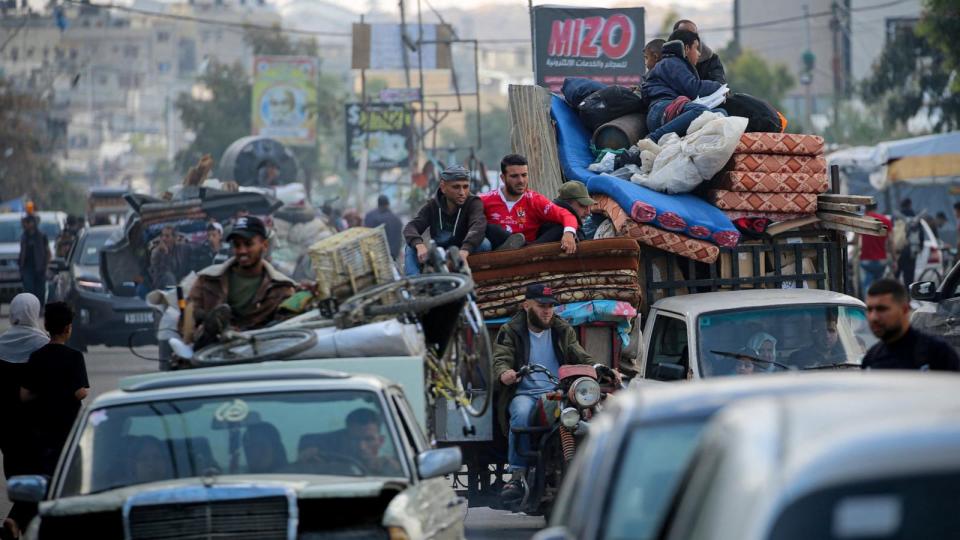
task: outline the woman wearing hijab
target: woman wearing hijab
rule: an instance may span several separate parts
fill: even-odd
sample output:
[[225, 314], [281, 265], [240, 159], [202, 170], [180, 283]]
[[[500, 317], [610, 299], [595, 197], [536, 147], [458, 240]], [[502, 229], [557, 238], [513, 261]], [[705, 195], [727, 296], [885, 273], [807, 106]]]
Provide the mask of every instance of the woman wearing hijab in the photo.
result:
[[[40, 315], [41, 305], [37, 297], [29, 293], [23, 293], [15, 296], [10, 305], [10, 319], [11, 327], [0, 335], [0, 407], [5, 419], [4, 424], [0, 429], [0, 450], [4, 458], [4, 473], [6, 478], [20, 474], [28, 474], [31, 468], [25, 453], [26, 441], [26, 427], [20, 423], [23, 417], [20, 401], [20, 388], [30, 355], [51, 341], [43, 328]], [[3, 525], [4, 533], [17, 537], [20, 527], [33, 512], [32, 505], [14, 504]]]
[[20, 400], [19, 393], [24, 371], [31, 354], [49, 342], [49, 337], [43, 329], [42, 319], [40, 315], [41, 305], [37, 297], [29, 293], [23, 293], [16, 296], [10, 304], [10, 317], [11, 327], [0, 335], [0, 408], [6, 419], [5, 426], [0, 429], [0, 449], [4, 456], [4, 473], [7, 478], [22, 472], [22, 463], [16, 451], [22, 446], [23, 431], [16, 425], [9, 424], [23, 415], [13, 412], [20, 408]]
[[[777, 362], [777, 355], [776, 351], [777, 339], [768, 333], [762, 332], [758, 332], [750, 337], [747, 343], [747, 348], [754, 353], [756, 358], [773, 362]], [[774, 364], [763, 364], [763, 365], [754, 366], [762, 371], [772, 371], [776, 368]]]

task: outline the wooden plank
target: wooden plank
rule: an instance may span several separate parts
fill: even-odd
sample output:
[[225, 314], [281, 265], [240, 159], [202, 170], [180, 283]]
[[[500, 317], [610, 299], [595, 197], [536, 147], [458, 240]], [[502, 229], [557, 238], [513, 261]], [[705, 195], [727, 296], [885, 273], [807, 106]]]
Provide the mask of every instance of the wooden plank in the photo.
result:
[[805, 217], [798, 218], [781, 222], [775, 223], [767, 228], [765, 232], [771, 236], [776, 236], [785, 232], [791, 231], [810, 224], [816, 223], [820, 221], [819, 217], [813, 215]]
[[874, 203], [874, 198], [871, 196], [839, 195], [825, 193], [818, 195], [818, 202], [827, 202], [851, 204], [862, 205], [868, 205]]
[[863, 216], [866, 212], [866, 205], [858, 204], [842, 203], [823, 201], [818, 201], [818, 210], [843, 212]]
[[888, 231], [884, 228], [880, 230], [862, 228], [857, 226], [832, 222], [826, 221], [821, 221], [820, 226], [825, 229], [827, 229], [876, 236], [884, 237], [887, 235]]
[[870, 230], [885, 230], [885, 225], [881, 222], [871, 217], [863, 217], [839, 214], [830, 212], [817, 212], [816, 216], [823, 221], [848, 225]]
[[559, 161], [555, 129], [550, 113], [552, 95], [542, 87], [530, 85], [510, 85], [508, 90], [509, 104], [509, 113], [511, 120], [511, 143], [513, 152], [523, 155], [528, 159], [529, 187], [551, 199], [555, 198], [563, 180]]

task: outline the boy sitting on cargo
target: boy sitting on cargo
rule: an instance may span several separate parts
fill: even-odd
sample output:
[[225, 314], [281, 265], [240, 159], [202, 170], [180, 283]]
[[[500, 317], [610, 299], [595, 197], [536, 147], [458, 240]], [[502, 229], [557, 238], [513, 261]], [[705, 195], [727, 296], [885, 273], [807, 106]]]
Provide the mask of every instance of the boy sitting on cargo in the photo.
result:
[[649, 104], [647, 123], [650, 133], [647, 137], [657, 143], [666, 133], [677, 133], [681, 137], [685, 135], [690, 124], [703, 112], [710, 111], [726, 115], [723, 109], [711, 109], [691, 102], [697, 98], [708, 96], [721, 89], [721, 84], [713, 81], [701, 80], [695, 67], [700, 55], [698, 34], [688, 30], [677, 30], [670, 35], [668, 42], [662, 46], [662, 59], [653, 67], [642, 86], [642, 94]]
[[656, 38], [647, 43], [644, 48], [643, 51], [645, 66], [648, 73], [644, 76], [649, 76], [649, 74], [662, 57], [662, 47], [666, 41], [660, 38]]
[[461, 256], [465, 259], [473, 252], [490, 250], [490, 244], [484, 238], [487, 221], [482, 203], [478, 197], [470, 194], [470, 181], [469, 170], [462, 166], [451, 166], [441, 172], [439, 189], [435, 196], [424, 204], [413, 219], [404, 226], [403, 235], [406, 243], [404, 269], [406, 276], [420, 275], [422, 265], [427, 257], [428, 251], [422, 237], [423, 233], [429, 228], [431, 239], [440, 247], [447, 248], [455, 246], [460, 249]]

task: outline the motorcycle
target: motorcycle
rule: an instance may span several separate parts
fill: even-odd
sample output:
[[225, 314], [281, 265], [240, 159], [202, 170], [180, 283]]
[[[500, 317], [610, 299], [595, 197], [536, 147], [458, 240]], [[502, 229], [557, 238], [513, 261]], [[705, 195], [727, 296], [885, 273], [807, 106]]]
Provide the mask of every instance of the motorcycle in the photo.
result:
[[586, 365], [562, 365], [556, 377], [543, 365], [531, 364], [518, 369], [518, 379], [537, 373], [545, 374], [556, 389], [542, 395], [533, 412], [529, 428], [511, 427], [511, 431], [519, 437], [529, 437], [531, 451], [519, 454], [533, 462], [522, 482], [523, 494], [518, 500], [505, 502], [506, 509], [529, 514], [549, 516], [566, 471], [575, 455], [578, 446], [589, 430], [590, 421], [601, 409], [607, 395], [623, 387], [614, 370], [602, 364]]

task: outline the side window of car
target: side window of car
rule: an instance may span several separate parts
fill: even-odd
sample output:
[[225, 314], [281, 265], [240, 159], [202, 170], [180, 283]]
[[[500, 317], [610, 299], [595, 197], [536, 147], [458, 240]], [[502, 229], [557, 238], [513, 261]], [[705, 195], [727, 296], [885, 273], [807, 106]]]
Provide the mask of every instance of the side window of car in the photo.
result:
[[687, 326], [684, 320], [663, 315], [657, 314], [653, 330], [650, 349], [647, 353], [647, 362], [646, 373], [649, 378], [653, 374], [655, 365], [663, 363], [678, 364], [685, 367], [689, 366], [688, 356], [689, 354], [687, 338]]
[[418, 453], [428, 449], [429, 445], [422, 433], [417, 427], [415, 417], [408, 403], [402, 394], [391, 391], [391, 399], [398, 413], [400, 427], [403, 432], [403, 436], [414, 451]]

